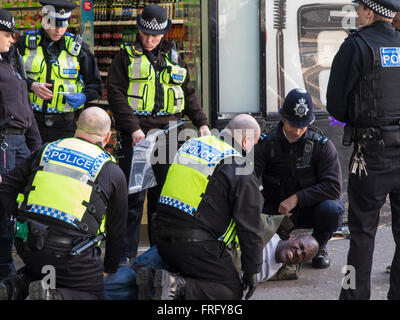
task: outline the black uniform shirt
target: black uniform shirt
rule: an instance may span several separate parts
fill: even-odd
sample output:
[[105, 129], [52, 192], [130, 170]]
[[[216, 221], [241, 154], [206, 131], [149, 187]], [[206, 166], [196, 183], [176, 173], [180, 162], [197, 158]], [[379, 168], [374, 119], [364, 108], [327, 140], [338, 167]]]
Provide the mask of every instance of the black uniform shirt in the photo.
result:
[[[94, 55], [90, 51], [88, 46], [86, 43], [82, 43], [82, 48], [77, 58], [79, 62], [80, 66], [79, 74], [82, 75], [85, 86], [82, 91], [86, 96], [86, 102], [89, 102], [98, 98], [102, 95], [103, 84]], [[48, 67], [51, 59], [58, 56], [61, 50], [65, 48], [65, 41], [64, 36], [59, 40], [53, 43], [51, 52], [55, 57], [50, 57], [48, 50], [49, 44], [53, 42], [47, 35], [45, 31], [41, 29], [42, 38], [39, 45], [43, 47], [43, 51]], [[23, 56], [25, 52], [25, 36], [19, 36], [16, 46]], [[30, 89], [33, 82], [35, 82], [31, 79], [27, 79], [28, 86]], [[51, 83], [50, 79], [45, 80], [41, 78], [41, 82], [46, 82]]]
[[[127, 187], [125, 177], [119, 167], [113, 163], [106, 163], [103, 167], [98, 175], [97, 182], [101, 187], [108, 201], [105, 229], [107, 238], [104, 262], [104, 272], [109, 273], [116, 273], [122, 253], [124, 237], [126, 232], [127, 206]], [[15, 168], [5, 177], [0, 185], [0, 200], [5, 210], [0, 211], [10, 214], [16, 212], [17, 208], [16, 198], [19, 193], [23, 193], [31, 175], [39, 164], [42, 152], [38, 151], [33, 154], [22, 162], [19, 166]], [[82, 232], [77, 229], [76, 231], [70, 227], [66, 228], [65, 223], [56, 219], [47, 216], [37, 215], [40, 220], [49, 225], [51, 230], [53, 229], [65, 236], [69, 236], [73, 238], [82, 236]], [[58, 192], [63, 192], [62, 187]]]

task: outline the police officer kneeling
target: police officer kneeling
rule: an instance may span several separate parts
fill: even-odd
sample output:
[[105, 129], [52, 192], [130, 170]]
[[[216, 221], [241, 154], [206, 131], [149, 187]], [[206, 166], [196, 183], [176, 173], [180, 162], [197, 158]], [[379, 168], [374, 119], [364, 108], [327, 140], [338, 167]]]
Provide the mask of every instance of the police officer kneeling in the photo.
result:
[[[42, 299], [50, 300], [57, 299], [103, 299], [103, 278], [117, 271], [126, 227], [127, 203], [127, 190], [126, 179], [110, 154], [103, 149], [111, 135], [110, 129], [111, 121], [108, 115], [101, 108], [93, 107], [83, 111], [78, 121], [75, 137], [63, 139], [45, 145], [42, 150], [33, 154], [4, 178], [0, 188], [0, 200], [7, 212], [17, 213], [15, 244], [18, 253], [26, 265], [14, 275], [0, 281], [0, 299], [23, 299], [27, 296], [29, 287], [29, 299], [35, 300]], [[104, 267], [100, 259], [101, 250], [94, 245], [76, 255], [72, 249], [95, 237], [103, 228], [107, 229], [107, 238]], [[55, 271], [55, 289], [42, 280], [44, 270], [50, 270], [53, 266]], [[16, 200], [18, 194], [18, 211]]]
[[283, 119], [276, 128], [262, 135], [259, 142], [255, 147], [255, 168], [257, 176], [262, 177], [264, 202], [264, 213], [271, 214], [280, 214], [290, 217], [295, 228], [313, 228], [313, 235], [319, 243], [319, 251], [312, 261], [313, 267], [320, 269], [330, 267], [330, 262], [326, 249], [326, 245], [332, 234], [340, 225], [344, 210], [343, 202], [339, 199], [341, 192], [341, 171], [337, 151], [333, 143], [320, 133], [317, 128], [309, 127], [315, 118], [311, 95], [303, 89], [293, 89], [286, 97], [282, 108], [278, 111]]

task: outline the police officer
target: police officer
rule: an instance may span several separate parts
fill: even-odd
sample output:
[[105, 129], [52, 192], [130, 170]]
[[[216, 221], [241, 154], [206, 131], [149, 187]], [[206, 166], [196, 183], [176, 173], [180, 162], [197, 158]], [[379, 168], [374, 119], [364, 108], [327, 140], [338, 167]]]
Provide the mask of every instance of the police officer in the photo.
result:
[[[25, 74], [21, 57], [15, 47], [12, 46], [14, 39], [13, 37], [18, 31], [15, 26], [14, 18], [11, 13], [5, 10], [0, 10], [0, 124], [0, 176], [4, 176], [24, 159], [29, 156], [31, 152], [39, 149], [42, 145], [37, 125], [32, 112], [29, 99], [28, 90], [25, 80]], [[13, 243], [12, 238], [7, 228], [8, 224], [2, 211], [0, 213], [0, 278], [4, 277], [11, 273], [15, 272], [12, 257], [12, 247]]]
[[[370, 299], [370, 277], [373, 255], [375, 234], [378, 226], [380, 210], [389, 194], [391, 204], [393, 233], [395, 242], [399, 244], [400, 212], [400, 197], [398, 191], [400, 187], [400, 109], [398, 105], [400, 97], [400, 61], [398, 55], [400, 48], [400, 32], [392, 27], [391, 23], [394, 16], [400, 9], [400, 0], [359, 0], [358, 16], [360, 28], [349, 35], [340, 48], [333, 61], [327, 92], [327, 109], [336, 119], [347, 123], [347, 132], [351, 134], [344, 140], [349, 142], [354, 138], [354, 150], [350, 160], [348, 189], [349, 205], [349, 226], [351, 238], [347, 264], [355, 268], [356, 284], [355, 288], [342, 289], [340, 299]], [[388, 299], [400, 299], [400, 249], [398, 245], [393, 258]], [[351, 127], [356, 127], [353, 134]]]
[[[201, 136], [210, 134], [206, 117], [197, 101], [195, 90], [190, 81], [187, 65], [179, 58], [173, 42], [165, 40], [164, 36], [169, 30], [172, 22], [168, 19], [166, 9], [157, 5], [149, 5], [144, 8], [142, 13], [137, 16], [137, 25], [139, 32], [137, 42], [123, 45], [121, 50], [113, 60], [108, 77], [108, 100], [115, 120], [116, 126], [121, 135], [122, 157], [119, 163], [129, 181], [132, 153], [132, 145], [144, 139], [149, 130], [163, 128], [173, 121], [177, 121], [182, 114], [187, 114], [199, 131]], [[125, 247], [125, 256], [127, 260], [136, 256], [137, 252], [145, 191], [129, 195], [128, 229]], [[149, 228], [150, 244], [154, 243], [151, 230], [151, 216], [156, 210], [156, 204], [170, 163], [176, 151], [170, 152], [168, 144], [164, 145], [158, 144], [155, 148], [161, 153], [172, 156], [163, 163], [159, 162], [153, 166], [158, 185], [148, 190], [148, 205], [147, 212], [149, 220]]]
[[[218, 137], [214, 136], [202, 137], [188, 140], [178, 151], [176, 159], [170, 168], [160, 196], [156, 220], [158, 241], [157, 246], [159, 253], [173, 272], [179, 272], [179, 275], [163, 270], [157, 270], [154, 276], [155, 297], [162, 300], [185, 299], [242, 299], [243, 291], [249, 288], [245, 298], [250, 299], [257, 286], [257, 273], [261, 270], [263, 248], [261, 212], [263, 200], [259, 188], [259, 184], [254, 174], [250, 159], [244, 157], [259, 139], [260, 129], [254, 118], [248, 115], [239, 115], [232, 119]], [[233, 263], [230, 253], [224, 248], [236, 239], [241, 243], [243, 279], [242, 283]], [[185, 188], [177, 188], [177, 185], [185, 185]]]
[[49, 142], [61, 138], [72, 137], [76, 128], [74, 113], [79, 109], [83, 108], [84, 104], [98, 98], [102, 93], [103, 85], [94, 56], [90, 51], [88, 45], [82, 42], [80, 37], [67, 32], [71, 11], [78, 5], [68, 0], [42, 0], [38, 1], [44, 6], [44, 15], [41, 29], [27, 32], [24, 36], [19, 37], [16, 45], [23, 56], [28, 77], [28, 85], [31, 91], [30, 95], [33, 108], [43, 142]]
[[[75, 137], [57, 140], [44, 146], [42, 150], [33, 154], [4, 178], [0, 188], [0, 200], [9, 213], [17, 213], [15, 244], [18, 253], [25, 265], [15, 276], [4, 278], [0, 284], [0, 299], [24, 299], [28, 293], [29, 282], [29, 298], [33, 300], [40, 299], [102, 299], [104, 293], [103, 278], [117, 271], [126, 227], [127, 197], [127, 189], [125, 177], [112, 156], [103, 148], [109, 142], [111, 120], [105, 111], [95, 106], [82, 111], [78, 121]], [[77, 254], [76, 250], [103, 230], [107, 233], [106, 250], [103, 264], [100, 258], [101, 250], [96, 246], [90, 247]], [[47, 283], [49, 288], [42, 286], [43, 266], [54, 266], [53, 271], [46, 269], [47, 280], [53, 276], [53, 282]], [[16, 198], [19, 204], [17, 209]]]
[[262, 178], [264, 202], [264, 212], [268, 214], [280, 214], [290, 217], [295, 228], [313, 228], [313, 235], [319, 243], [319, 253], [311, 260], [314, 268], [326, 268], [330, 266], [326, 245], [332, 234], [340, 225], [344, 210], [343, 203], [339, 198], [341, 194], [341, 170], [337, 152], [332, 142], [327, 138], [316, 128], [310, 126], [314, 120], [312, 96], [303, 89], [292, 89], [286, 97], [282, 107], [279, 111], [282, 119], [277, 128], [271, 130], [261, 136], [260, 141], [255, 148], [255, 169], [258, 176]]

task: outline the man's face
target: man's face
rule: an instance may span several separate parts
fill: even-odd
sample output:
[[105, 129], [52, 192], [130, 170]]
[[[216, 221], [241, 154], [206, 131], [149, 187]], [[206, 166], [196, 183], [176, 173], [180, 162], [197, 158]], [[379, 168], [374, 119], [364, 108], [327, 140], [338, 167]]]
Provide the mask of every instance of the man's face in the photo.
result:
[[7, 52], [9, 51], [11, 46], [15, 41], [14, 42], [13, 32], [1, 31], [0, 32], [0, 52]]
[[358, 13], [358, 26], [363, 26], [372, 23], [373, 13], [373, 11], [362, 4], [360, 4], [358, 8], [357, 15]]
[[46, 32], [51, 40], [53, 41], [57, 41], [61, 39], [65, 33], [68, 27], [68, 26], [64, 27], [59, 27], [46, 29]]
[[303, 136], [307, 129], [307, 127], [302, 128], [298, 128], [294, 126], [293, 126], [288, 122], [286, 120], [282, 120], [283, 124], [283, 128], [286, 134], [286, 135], [290, 141], [291, 142], [296, 142]]
[[396, 13], [396, 14], [392, 22], [393, 29], [394, 28], [400, 29], [400, 12]]
[[318, 249], [318, 245], [316, 241], [313, 237], [309, 236], [305, 236], [301, 237], [291, 236], [288, 240], [284, 241], [284, 243], [281, 247], [278, 253], [278, 257], [280, 262], [288, 264], [298, 264], [304, 261], [312, 259], [315, 255]]
[[164, 36], [164, 34], [160, 34], [156, 35], [147, 34], [141, 31], [139, 31], [139, 34], [140, 40], [144, 50], [149, 51], [151, 51], [155, 49], [159, 44]]

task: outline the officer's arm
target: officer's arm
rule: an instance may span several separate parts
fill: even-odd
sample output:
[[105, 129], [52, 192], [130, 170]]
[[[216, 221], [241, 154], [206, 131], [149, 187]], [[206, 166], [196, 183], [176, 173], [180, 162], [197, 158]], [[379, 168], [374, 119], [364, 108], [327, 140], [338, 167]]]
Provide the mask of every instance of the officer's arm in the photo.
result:
[[186, 65], [187, 64], [183, 64], [187, 71], [187, 76], [185, 81], [182, 86], [184, 92], [185, 98], [185, 106], [184, 113], [188, 116], [195, 126], [199, 129], [203, 126], [209, 126], [206, 114], [203, 111], [198, 101], [198, 97], [194, 86], [190, 79], [189, 71]]
[[40, 159], [39, 151], [36, 151], [27, 158], [22, 161], [22, 162], [6, 175], [2, 176], [2, 182], [0, 185], [0, 201], [3, 208], [0, 212], [4, 212], [9, 215], [16, 212], [17, 208], [17, 204], [16, 200], [19, 193], [23, 193], [26, 186], [34, 168], [38, 166]]
[[128, 197], [126, 181], [125, 177], [120, 168], [113, 164], [108, 164], [105, 172], [105, 177], [111, 185], [111, 195], [106, 215], [106, 231], [107, 237], [104, 264], [104, 272], [109, 274], [117, 271], [123, 248], [124, 239], [126, 231], [127, 211], [127, 201]]
[[115, 119], [117, 128], [122, 131], [130, 134], [140, 129], [139, 121], [132, 111], [128, 103], [127, 97], [127, 93], [129, 85], [128, 71], [129, 59], [124, 50], [121, 50], [115, 57], [112, 62], [108, 76], [107, 83], [108, 101], [112, 112]]
[[233, 218], [236, 224], [237, 232], [242, 254], [241, 259], [243, 272], [250, 274], [258, 273], [261, 269], [263, 244], [262, 235], [262, 228], [261, 213], [263, 205], [263, 198], [260, 192], [257, 180], [253, 174], [241, 175], [236, 176], [237, 180], [237, 184], [233, 194]]
[[82, 91], [86, 97], [86, 102], [92, 101], [101, 97], [104, 85], [100, 75], [96, 61], [94, 55], [90, 51], [86, 44], [83, 44], [81, 51], [78, 58], [79, 59], [80, 67], [81, 68], [79, 74], [83, 76], [83, 80], [85, 85]]
[[329, 139], [323, 147], [319, 159], [316, 163], [316, 168], [318, 180], [316, 184], [310, 187], [297, 192], [299, 202], [299, 206], [304, 207], [312, 206], [325, 200], [334, 200], [340, 198], [341, 194], [341, 183], [342, 179], [340, 163], [337, 151], [332, 142]]
[[338, 120], [344, 122], [348, 122], [348, 114], [350, 95], [361, 73], [361, 67], [362, 59], [360, 50], [354, 39], [350, 38], [343, 43], [335, 57], [332, 64], [330, 76], [327, 89], [327, 111]]

